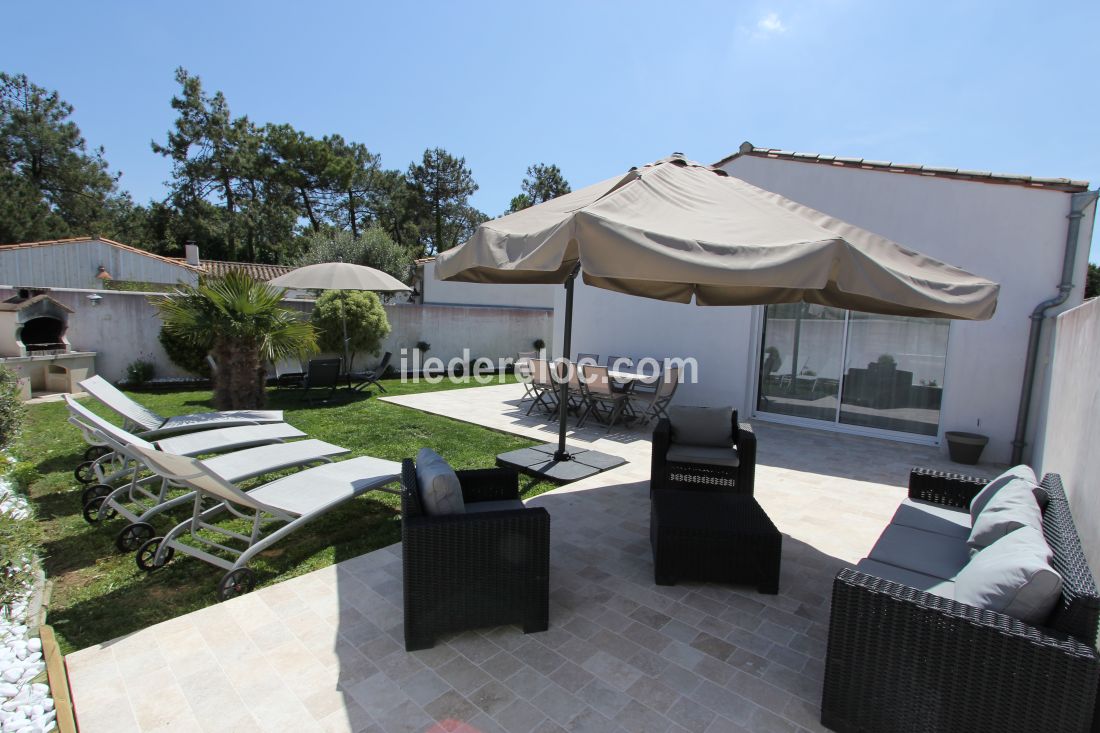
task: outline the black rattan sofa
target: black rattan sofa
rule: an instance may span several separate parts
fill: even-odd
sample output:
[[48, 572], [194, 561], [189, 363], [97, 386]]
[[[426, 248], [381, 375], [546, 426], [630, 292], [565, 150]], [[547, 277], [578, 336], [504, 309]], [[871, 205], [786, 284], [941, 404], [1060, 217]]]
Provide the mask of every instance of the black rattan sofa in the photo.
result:
[[651, 491], [667, 489], [685, 489], [697, 491], [712, 490], [752, 495], [754, 491], [754, 480], [756, 457], [756, 437], [749, 423], [739, 423], [737, 412], [732, 412], [732, 432], [738, 459], [737, 467], [671, 461], [666, 457], [673, 442], [670, 419], [666, 417], [659, 420], [653, 434], [651, 461]]
[[[1100, 721], [1095, 720], [1100, 661], [1096, 646], [1100, 599], [1075, 528], [1059, 475], [1047, 473], [1041, 484], [1050, 497], [1043, 515], [1043, 533], [1054, 554], [1053, 567], [1063, 578], [1061, 599], [1044, 627], [1029, 625], [1008, 616], [977, 608], [850, 569], [840, 571], [834, 581], [824, 682], [821, 721], [828, 728], [841, 732], [938, 731], [1095, 731]], [[914, 468], [910, 478], [909, 497], [965, 510], [986, 480]]]
[[467, 511], [463, 514], [428, 516], [423, 513], [414, 460], [406, 459], [402, 464], [402, 541], [405, 645], [408, 651], [430, 648], [439, 634], [492, 626], [519, 624], [527, 634], [548, 629], [549, 534], [550, 520], [549, 513], [542, 507], [478, 512], [476, 503], [519, 499], [517, 474], [507, 468], [457, 471]]

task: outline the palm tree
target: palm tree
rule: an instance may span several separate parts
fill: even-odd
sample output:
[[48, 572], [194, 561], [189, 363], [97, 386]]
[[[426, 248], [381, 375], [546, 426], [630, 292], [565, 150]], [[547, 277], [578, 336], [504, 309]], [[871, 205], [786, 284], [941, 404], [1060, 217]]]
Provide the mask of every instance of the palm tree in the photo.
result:
[[317, 349], [317, 335], [313, 326], [297, 313], [280, 305], [284, 292], [239, 272], [231, 271], [221, 278], [204, 277], [195, 285], [180, 285], [173, 293], [152, 299], [166, 330], [213, 356], [219, 366], [213, 380], [216, 409], [251, 409], [263, 406], [266, 398], [264, 360], [273, 362], [291, 355]]

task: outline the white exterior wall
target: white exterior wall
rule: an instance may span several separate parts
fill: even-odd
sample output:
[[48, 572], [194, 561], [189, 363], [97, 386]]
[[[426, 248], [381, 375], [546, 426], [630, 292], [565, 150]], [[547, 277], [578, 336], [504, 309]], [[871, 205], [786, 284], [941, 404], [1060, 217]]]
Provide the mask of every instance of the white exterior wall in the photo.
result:
[[[989, 322], [951, 322], [940, 430], [977, 430], [991, 437], [982, 461], [1003, 462], [1009, 459], [1021, 386], [1030, 315], [1035, 305], [1058, 292], [1071, 196], [1062, 192], [741, 156], [725, 166], [729, 173], [1001, 284], [998, 312]], [[753, 413], [754, 384], [763, 309], [758, 307], [703, 308], [630, 297], [580, 285], [576, 289], [573, 351], [634, 356], [695, 356], [700, 362], [700, 384], [682, 385], [675, 402], [685, 404], [731, 404], [745, 415]], [[1084, 271], [1092, 223], [1082, 228], [1078, 273]], [[555, 343], [560, 344], [564, 294], [555, 300]], [[1083, 278], [1079, 278], [1064, 308], [1080, 304], [1083, 294]]]
[[[518, 352], [532, 350], [531, 342], [538, 338], [551, 342], [552, 311], [548, 309], [528, 309], [468, 306], [427, 306], [412, 304], [385, 305], [392, 331], [383, 344], [383, 349], [394, 352], [394, 367], [398, 368], [402, 348], [412, 350], [421, 339], [431, 344], [428, 356], [437, 356], [445, 361], [462, 356], [464, 347], [470, 349], [471, 358], [488, 357], [494, 360], [516, 356]], [[49, 295], [74, 311], [69, 316], [67, 336], [74, 351], [94, 351], [96, 372], [113, 382], [124, 379], [127, 365], [140, 358], [155, 364], [157, 378], [190, 376], [172, 363], [157, 340], [162, 323], [148, 297], [164, 294], [82, 289], [51, 289]], [[284, 306], [309, 314], [314, 301], [286, 300]], [[360, 367], [377, 363], [379, 356], [359, 354], [354, 361]], [[16, 293], [0, 285], [0, 301]], [[101, 297], [94, 307], [87, 297], [93, 294]]]
[[191, 283], [197, 281], [197, 273], [184, 267], [133, 252], [96, 240], [84, 240], [21, 248], [0, 248], [0, 285], [27, 287], [73, 288], [101, 288], [103, 283], [96, 278], [99, 266], [103, 266], [114, 280], [174, 284], [181, 281]]
[[[432, 346], [425, 357], [439, 357], [445, 364], [455, 358], [463, 358], [465, 349], [469, 349], [469, 358], [487, 357], [495, 361], [504, 358], [515, 358], [518, 353], [533, 350], [532, 342], [539, 337], [550, 344], [554, 312], [548, 309], [400, 304], [385, 307], [392, 331], [383, 344], [383, 351], [394, 352], [394, 368], [401, 369], [402, 348], [407, 350], [408, 368], [412, 369], [413, 351], [418, 341], [426, 341]], [[368, 363], [378, 359], [373, 356]]]
[[[124, 379], [127, 365], [138, 359], [150, 361], [155, 365], [157, 377], [190, 376], [171, 363], [158, 340], [161, 322], [148, 298], [152, 294], [120, 291], [50, 289], [49, 296], [74, 310], [69, 316], [66, 336], [73, 350], [95, 352], [95, 372], [114, 382]], [[0, 286], [0, 301], [16, 293]], [[88, 296], [93, 294], [99, 296], [98, 305], [93, 305]]]
[[1097, 478], [1100, 474], [1100, 422], [1096, 418], [1100, 408], [1100, 382], [1097, 365], [1100, 361], [1100, 298], [1095, 298], [1058, 316], [1055, 330], [1048, 409], [1040, 418], [1035, 446], [1034, 465], [1038, 473], [1054, 472], [1062, 476], [1074, 519], [1094, 575], [1100, 570], [1100, 503], [1097, 499]]
[[515, 308], [542, 308], [549, 309], [553, 307], [555, 291], [562, 289], [558, 286], [542, 285], [503, 285], [442, 281], [435, 278], [435, 261], [428, 261], [423, 264], [423, 276], [421, 281], [422, 299], [423, 304], [450, 305], [470, 305], [501, 306]]

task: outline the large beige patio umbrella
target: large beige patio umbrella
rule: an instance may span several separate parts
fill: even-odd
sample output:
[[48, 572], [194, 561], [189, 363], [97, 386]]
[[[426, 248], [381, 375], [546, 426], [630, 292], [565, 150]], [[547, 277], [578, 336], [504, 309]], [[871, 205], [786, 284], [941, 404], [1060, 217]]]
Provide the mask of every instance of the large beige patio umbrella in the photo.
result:
[[[341, 262], [327, 262], [300, 267], [269, 281], [272, 286], [309, 290], [356, 290], [378, 292], [394, 292], [411, 291], [410, 287], [383, 271], [357, 264]], [[343, 339], [346, 371], [351, 372], [349, 341], [347, 334], [346, 316], [342, 312]]]
[[[999, 285], [906, 248], [897, 243], [675, 154], [670, 157], [482, 225], [468, 242], [437, 257], [435, 272], [438, 279], [486, 283], [566, 283], [567, 299], [563, 354], [570, 354], [572, 282], [579, 269], [586, 284], [632, 295], [700, 305], [742, 305], [805, 302], [882, 314], [988, 320], [995, 310]], [[565, 413], [562, 409], [558, 454], [565, 461]]]

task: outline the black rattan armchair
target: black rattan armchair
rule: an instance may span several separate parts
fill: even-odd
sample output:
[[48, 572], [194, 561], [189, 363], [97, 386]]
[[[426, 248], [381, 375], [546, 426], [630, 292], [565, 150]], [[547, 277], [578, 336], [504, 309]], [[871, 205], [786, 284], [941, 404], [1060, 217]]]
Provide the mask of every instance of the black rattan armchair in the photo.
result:
[[756, 437], [749, 423], [739, 423], [737, 412], [733, 411], [732, 415], [734, 443], [732, 447], [737, 451], [738, 463], [737, 467], [668, 461], [667, 454], [672, 443], [670, 419], [666, 417], [659, 420], [653, 434], [651, 464], [651, 491], [663, 489], [684, 489], [698, 491], [713, 490], [752, 495], [754, 491], [754, 480], [756, 457]]
[[[1081, 545], [1058, 474], [1047, 474], [1041, 484], [1050, 497], [1043, 515], [1043, 533], [1054, 554], [1053, 567], [1063, 578], [1062, 597], [1045, 626], [1037, 626], [849, 569], [840, 571], [834, 581], [824, 682], [821, 722], [835, 731], [1096, 731], [1098, 721], [1094, 721], [1100, 660], [1096, 646], [1100, 599]], [[914, 468], [910, 478], [909, 497], [965, 510], [985, 480]]]
[[521, 625], [525, 634], [548, 629], [550, 514], [542, 507], [495, 511], [477, 511], [478, 502], [519, 499], [517, 474], [509, 469], [493, 469], [458, 471], [467, 513], [431, 517], [423, 514], [414, 460], [406, 459], [402, 465], [402, 540], [405, 650], [430, 649], [438, 635], [476, 628], [515, 624]]

